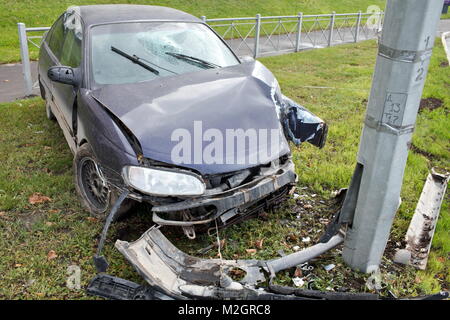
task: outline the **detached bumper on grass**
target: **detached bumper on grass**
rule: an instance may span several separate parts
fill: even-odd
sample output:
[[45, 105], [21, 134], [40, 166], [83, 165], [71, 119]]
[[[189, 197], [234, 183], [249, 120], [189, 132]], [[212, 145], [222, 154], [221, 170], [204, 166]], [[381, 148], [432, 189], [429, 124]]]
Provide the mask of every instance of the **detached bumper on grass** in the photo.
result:
[[[156, 227], [152, 227], [141, 236], [137, 241], [130, 243], [125, 241], [117, 240], [115, 246], [127, 259], [141, 276], [147, 281], [148, 285], [142, 286], [132, 282], [105, 274], [99, 274], [92, 280], [87, 289], [87, 293], [110, 299], [173, 300], [200, 299], [253, 300], [379, 300], [379, 295], [368, 293], [325, 292], [314, 290], [299, 289], [271, 284], [276, 272], [295, 266], [318, 256], [343, 242], [343, 234], [339, 233], [325, 243], [320, 243], [298, 252], [273, 260], [238, 260], [202, 259], [188, 255], [176, 248]], [[441, 292], [434, 295], [415, 298], [433, 300], [444, 299], [448, 297], [448, 292]], [[242, 280], [236, 281], [232, 279], [231, 272], [236, 269], [244, 270], [245, 275]], [[269, 284], [267, 287], [258, 287], [267, 280]]]
[[[116, 247], [127, 259], [144, 279], [148, 282], [149, 286], [141, 287], [129, 281], [102, 274], [97, 275], [91, 282], [87, 290], [91, 294], [114, 299], [259, 299], [314, 299], [318, 297], [316, 292], [308, 290], [286, 293], [291, 289], [270, 284], [268, 288], [258, 288], [259, 285], [267, 281], [270, 283], [276, 272], [286, 269], [309, 260], [340, 244], [343, 240], [342, 234], [335, 235], [326, 243], [321, 243], [284, 257], [272, 260], [238, 260], [202, 259], [188, 255], [177, 248], [160, 232], [158, 227], [152, 227], [141, 236], [137, 241], [130, 243], [125, 241], [117, 240]], [[376, 299], [378, 295], [366, 294], [355, 294], [344, 293], [332, 296], [350, 299]], [[232, 272], [235, 268], [245, 272], [244, 278], [238, 282], [232, 279]], [[320, 298], [327, 297], [325, 293]]]
[[[275, 276], [276, 272], [305, 262], [317, 256], [341, 243], [343, 239], [341, 234], [337, 235], [324, 244], [318, 244], [309, 248], [278, 259], [270, 260], [238, 260], [202, 259], [188, 255], [178, 249], [156, 228], [151, 228], [138, 240], [132, 243], [117, 240], [116, 247], [127, 259], [151, 286], [169, 296], [177, 299], [192, 298], [237, 299], [254, 299], [261, 296], [265, 298], [270, 292], [263, 289], [256, 289], [257, 285], [271, 279]], [[239, 269], [245, 271], [245, 277], [238, 282], [232, 279], [231, 271], [235, 269]]]
[[[383, 299], [377, 294], [365, 293], [327, 292], [274, 285], [272, 280], [276, 272], [281, 271], [310, 260], [333, 248], [343, 242], [344, 236], [341, 232], [331, 238], [328, 242], [317, 244], [298, 252], [274, 260], [238, 260], [202, 259], [188, 255], [177, 248], [160, 232], [158, 227], [152, 227], [143, 234], [137, 241], [130, 243], [126, 241], [117, 240], [115, 246], [127, 259], [141, 276], [147, 281], [148, 285], [139, 285], [133, 282], [102, 273], [94, 277], [87, 289], [87, 293], [109, 299], [128, 300], [185, 300], [189, 299], [230, 300], [374, 300]], [[412, 300], [439, 300], [448, 298], [448, 292], [442, 292], [432, 295], [412, 298]], [[244, 278], [238, 281], [232, 279], [232, 271], [238, 269], [246, 273]], [[266, 282], [270, 283], [265, 287], [261, 286]]]

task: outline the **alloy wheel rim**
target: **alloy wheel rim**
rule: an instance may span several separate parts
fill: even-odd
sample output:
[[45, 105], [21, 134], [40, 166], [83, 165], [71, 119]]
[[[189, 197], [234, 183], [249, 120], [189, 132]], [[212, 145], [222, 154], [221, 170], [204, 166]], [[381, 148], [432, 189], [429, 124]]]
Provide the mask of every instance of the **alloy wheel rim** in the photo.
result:
[[100, 211], [106, 210], [109, 200], [109, 189], [106, 185], [96, 164], [93, 159], [89, 158], [83, 158], [80, 164], [81, 174], [81, 181], [83, 186], [84, 192], [90, 204]]

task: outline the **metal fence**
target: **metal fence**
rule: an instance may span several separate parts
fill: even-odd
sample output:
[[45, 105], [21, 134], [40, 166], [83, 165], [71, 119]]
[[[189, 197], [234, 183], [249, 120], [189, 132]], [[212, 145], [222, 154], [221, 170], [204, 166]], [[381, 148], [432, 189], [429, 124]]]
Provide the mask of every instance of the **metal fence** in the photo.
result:
[[[22, 66], [22, 71], [24, 80], [25, 90], [25, 96], [28, 96], [32, 94], [33, 87], [37, 86], [38, 84], [33, 85], [31, 73], [28, 42], [29, 42], [36, 47], [39, 48], [43, 33], [50, 29], [50, 27], [26, 28], [25, 23], [18, 23], [18, 29], [20, 49], [21, 58]], [[27, 33], [31, 33], [35, 35], [27, 35]], [[39, 38], [39, 42], [35, 41]], [[40, 35], [36, 35], [37, 32]]]
[[[314, 48], [321, 48], [332, 45], [376, 38], [382, 26], [384, 12], [366, 13], [355, 13], [337, 14], [333, 12], [332, 14], [309, 15], [300, 14], [293, 16], [262, 16], [258, 14], [254, 17], [208, 19], [202, 15], [202, 20], [212, 27], [230, 46], [239, 56], [251, 55], [255, 58], [263, 56], [299, 51]], [[29, 43], [38, 48], [44, 32], [50, 29], [49, 27], [27, 28], [24, 23], [18, 23], [19, 40], [26, 96], [31, 95], [33, 90], [37, 85], [32, 83], [29, 55]]]
[[254, 17], [238, 18], [207, 19], [204, 15], [201, 19], [209, 24], [221, 37], [225, 39], [235, 52], [240, 56], [250, 55], [256, 58], [262, 56], [303, 50], [313, 48], [320, 48], [336, 44], [354, 42], [376, 38], [382, 26], [384, 12], [370, 13], [360, 13], [308, 15], [299, 14], [295, 16], [270, 16], [264, 17], [258, 14]]

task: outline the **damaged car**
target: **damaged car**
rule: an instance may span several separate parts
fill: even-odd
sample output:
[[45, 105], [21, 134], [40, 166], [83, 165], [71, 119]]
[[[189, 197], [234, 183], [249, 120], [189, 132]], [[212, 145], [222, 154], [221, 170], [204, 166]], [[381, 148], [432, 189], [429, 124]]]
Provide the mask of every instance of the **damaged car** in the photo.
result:
[[[327, 127], [323, 121], [290, 99], [282, 95], [277, 81], [271, 72], [259, 62], [247, 57], [239, 59], [226, 43], [202, 20], [178, 10], [154, 6], [122, 5], [88, 6], [72, 7], [60, 16], [43, 39], [39, 60], [39, 81], [42, 97], [46, 100], [47, 118], [57, 120], [74, 155], [74, 167], [76, 188], [84, 205], [95, 216], [105, 218], [124, 189], [129, 192], [116, 214], [116, 218], [125, 213], [136, 201], [150, 204], [154, 223], [161, 225], [180, 226], [189, 238], [195, 238], [197, 231], [207, 231], [216, 223], [221, 228], [255, 215], [281, 198], [296, 183], [296, 176], [287, 140], [298, 144], [307, 141], [321, 148], [325, 142]], [[229, 132], [234, 133], [229, 140], [237, 141], [233, 147], [214, 152], [208, 159], [196, 159], [220, 135], [229, 136]], [[266, 144], [249, 145], [251, 130], [281, 133]], [[188, 146], [176, 153], [187, 134], [190, 138], [210, 136], [199, 142], [200, 146]]]
[[[324, 292], [280, 286], [273, 281], [277, 272], [296, 266], [316, 257], [342, 243], [345, 235], [339, 224], [338, 214], [318, 244], [285, 256], [268, 260], [240, 260], [204, 259], [188, 255], [171, 243], [160, 230], [161, 225], [180, 227], [188, 238], [193, 239], [198, 232], [213, 232], [257, 215], [280, 201], [298, 183], [288, 141], [298, 145], [306, 141], [322, 149], [326, 141], [327, 124], [308, 110], [282, 94], [276, 78], [263, 64], [248, 57], [238, 57], [221, 37], [203, 21], [189, 14], [165, 7], [133, 5], [95, 5], [71, 7], [59, 17], [45, 36], [40, 49], [38, 79], [48, 118], [57, 121], [74, 156], [75, 185], [81, 200], [90, 213], [105, 221], [94, 259], [97, 274], [87, 288], [87, 293], [113, 299], [377, 299], [379, 295], [366, 293]], [[101, 254], [110, 224], [138, 202], [145, 203], [154, 223], [138, 240], [131, 242], [117, 240], [115, 246], [146, 281], [146, 286], [106, 274], [108, 263]], [[237, 268], [246, 274], [241, 280], [233, 279], [232, 274]], [[430, 297], [440, 299], [448, 297], [447, 292]]]
[[[327, 126], [323, 120], [283, 94], [275, 77], [263, 64], [249, 57], [238, 57], [221, 37], [203, 21], [189, 14], [165, 7], [133, 5], [94, 5], [70, 8], [59, 17], [43, 39], [39, 55], [38, 77], [42, 97], [45, 101], [47, 118], [57, 121], [74, 156], [73, 163], [76, 189], [83, 204], [91, 214], [105, 221], [94, 261], [98, 273], [87, 289], [89, 293], [115, 299], [189, 299], [194, 298], [223, 299], [319, 299], [331, 297], [317, 292], [307, 292], [271, 284], [277, 272], [305, 262], [342, 243], [344, 234], [338, 227], [320, 243], [285, 257], [266, 261], [244, 260], [200, 259], [181, 252], [158, 230], [162, 226], [179, 227], [189, 239], [194, 239], [199, 232], [217, 233], [219, 229], [259, 215], [283, 199], [298, 182], [289, 144], [299, 145], [305, 141], [321, 149], [326, 142]], [[105, 274], [109, 264], [101, 253], [110, 224], [128, 211], [138, 202], [145, 203], [154, 223], [136, 242], [117, 241], [116, 246], [149, 285], [143, 286]], [[247, 274], [238, 282], [229, 276], [236, 267]], [[377, 295], [348, 295], [344, 298], [375, 299]], [[270, 283], [268, 288], [259, 288], [262, 283]], [[342, 294], [332, 298], [343, 299]]]

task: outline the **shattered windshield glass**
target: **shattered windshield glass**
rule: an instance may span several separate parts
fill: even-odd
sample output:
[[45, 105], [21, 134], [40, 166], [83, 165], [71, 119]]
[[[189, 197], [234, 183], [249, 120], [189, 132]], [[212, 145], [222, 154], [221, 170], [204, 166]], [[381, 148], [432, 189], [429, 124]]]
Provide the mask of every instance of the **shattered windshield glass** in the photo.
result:
[[[199, 23], [164, 22], [137, 22], [135, 23], [122, 23], [96, 26], [92, 29], [91, 46], [91, 74], [95, 83], [102, 85], [113, 84], [133, 83], [150, 80], [161, 77], [235, 65], [240, 62], [218, 36], [211, 31], [207, 26]], [[159, 72], [151, 72], [142, 66], [144, 63]], [[115, 49], [128, 54], [127, 58], [120, 54]]]

